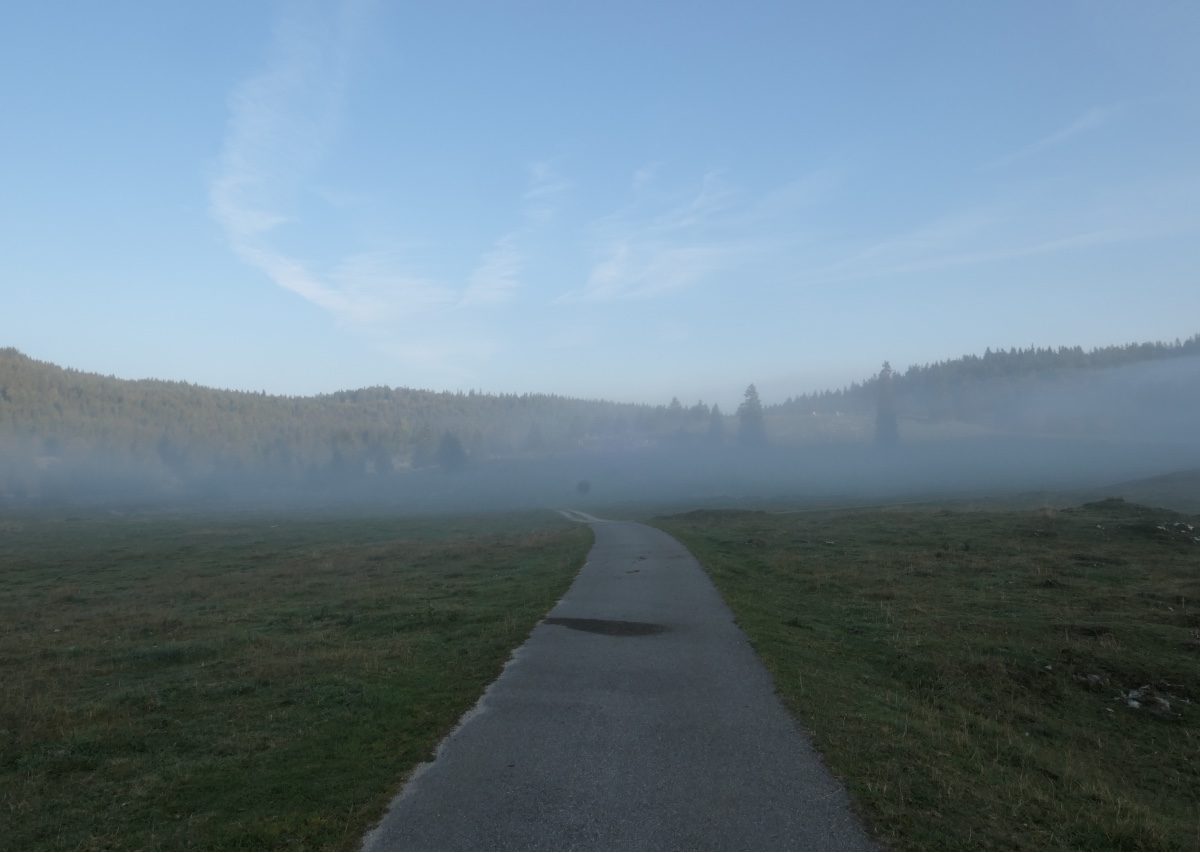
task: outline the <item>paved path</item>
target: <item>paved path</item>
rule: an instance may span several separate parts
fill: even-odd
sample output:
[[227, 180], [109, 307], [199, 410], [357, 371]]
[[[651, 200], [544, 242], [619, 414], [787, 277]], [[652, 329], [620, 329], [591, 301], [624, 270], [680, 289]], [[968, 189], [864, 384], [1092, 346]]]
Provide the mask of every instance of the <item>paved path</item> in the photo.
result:
[[436, 760], [414, 775], [379, 826], [363, 840], [367, 850], [616, 849], [865, 849], [871, 844], [848, 808], [847, 799], [774, 694], [770, 678], [704, 572], [683, 546], [662, 531], [634, 523], [602, 521], [578, 512], [574, 520], [592, 522], [597, 539], [586, 564], [565, 597], [536, 628], [480, 702], [439, 749]]

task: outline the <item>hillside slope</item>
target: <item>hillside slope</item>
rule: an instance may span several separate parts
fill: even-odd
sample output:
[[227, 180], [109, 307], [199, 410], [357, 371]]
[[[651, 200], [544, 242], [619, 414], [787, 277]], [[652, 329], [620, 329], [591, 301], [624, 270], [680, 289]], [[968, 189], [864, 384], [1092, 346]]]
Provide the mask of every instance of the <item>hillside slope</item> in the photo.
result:
[[[1195, 466], [1195, 437], [1200, 431], [1200, 339], [1199, 335], [1184, 342], [1108, 348], [1087, 353], [1072, 349], [987, 353], [909, 370], [888, 379], [900, 452], [878, 458], [876, 412], [883, 388], [879, 375], [838, 392], [808, 395], [765, 408], [767, 448], [738, 447], [737, 418], [701, 403], [651, 406], [575, 399], [543, 394], [501, 395], [376, 387], [302, 398], [214, 389], [179, 382], [117, 379], [37, 361], [13, 349], [0, 349], [0, 503], [68, 499], [102, 500], [114, 494], [193, 496], [404, 491], [414, 499], [435, 492], [470, 491], [462, 477], [453, 487], [429, 475], [488, 466], [488, 494], [497, 501], [520, 483], [568, 483], [586, 492], [587, 469], [626, 480], [621, 497], [671, 494], [676, 485], [700, 494], [847, 493], [861, 487], [891, 494], [953, 482], [955, 489], [998, 483], [1036, 487], [1056, 469], [1056, 485], [1072, 480], [1094, 484]], [[591, 457], [595, 464], [578, 466], [571, 459]]]

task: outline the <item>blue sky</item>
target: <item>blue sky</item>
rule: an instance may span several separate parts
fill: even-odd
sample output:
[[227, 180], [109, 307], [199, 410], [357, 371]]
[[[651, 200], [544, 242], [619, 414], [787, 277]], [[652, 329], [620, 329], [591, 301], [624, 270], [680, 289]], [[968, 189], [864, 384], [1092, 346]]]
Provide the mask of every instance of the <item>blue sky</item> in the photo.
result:
[[768, 402], [867, 376], [886, 358], [898, 367], [999, 347], [1185, 338], [1200, 328], [1200, 3], [937, 3], [302, 3], [8, 2], [0, 31], [0, 343], [56, 363], [100, 372], [296, 394], [370, 385], [546, 392], [662, 403], [674, 395], [732, 406], [752, 380]]

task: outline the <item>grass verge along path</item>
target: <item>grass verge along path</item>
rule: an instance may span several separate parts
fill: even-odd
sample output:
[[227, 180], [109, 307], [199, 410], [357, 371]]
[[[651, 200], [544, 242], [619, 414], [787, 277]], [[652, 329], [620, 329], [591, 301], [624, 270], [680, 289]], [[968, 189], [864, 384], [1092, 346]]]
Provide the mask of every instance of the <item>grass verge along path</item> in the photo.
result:
[[759, 512], [698, 511], [653, 522], [683, 541], [705, 566], [775, 679], [778, 692], [807, 728], [881, 842], [904, 849], [1200, 849], [1200, 520], [1116, 501], [1105, 501], [1069, 510], [1024, 512], [865, 510], [776, 515]]
[[510, 653], [565, 591], [587, 555], [591, 531], [550, 513], [463, 519], [166, 518], [147, 516], [64, 518], [0, 516], [0, 824], [5, 848], [267, 849], [304, 848], [355, 849], [414, 764], [429, 758], [435, 745], [496, 676]]

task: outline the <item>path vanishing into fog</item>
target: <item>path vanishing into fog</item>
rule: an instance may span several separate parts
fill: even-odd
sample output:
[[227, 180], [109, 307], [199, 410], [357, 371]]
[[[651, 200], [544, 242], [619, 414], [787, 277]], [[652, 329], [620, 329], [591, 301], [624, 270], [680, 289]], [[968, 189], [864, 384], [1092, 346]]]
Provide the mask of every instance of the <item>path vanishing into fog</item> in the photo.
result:
[[381, 824], [364, 839], [365, 849], [488, 850], [517, 849], [865, 849], [871, 844], [849, 809], [847, 798], [775, 695], [771, 679], [703, 570], [682, 545], [662, 531], [635, 523], [606, 521], [571, 510], [563, 514], [593, 527], [596, 539], [587, 561], [568, 593], [535, 629], [479, 703], [398, 796]]

